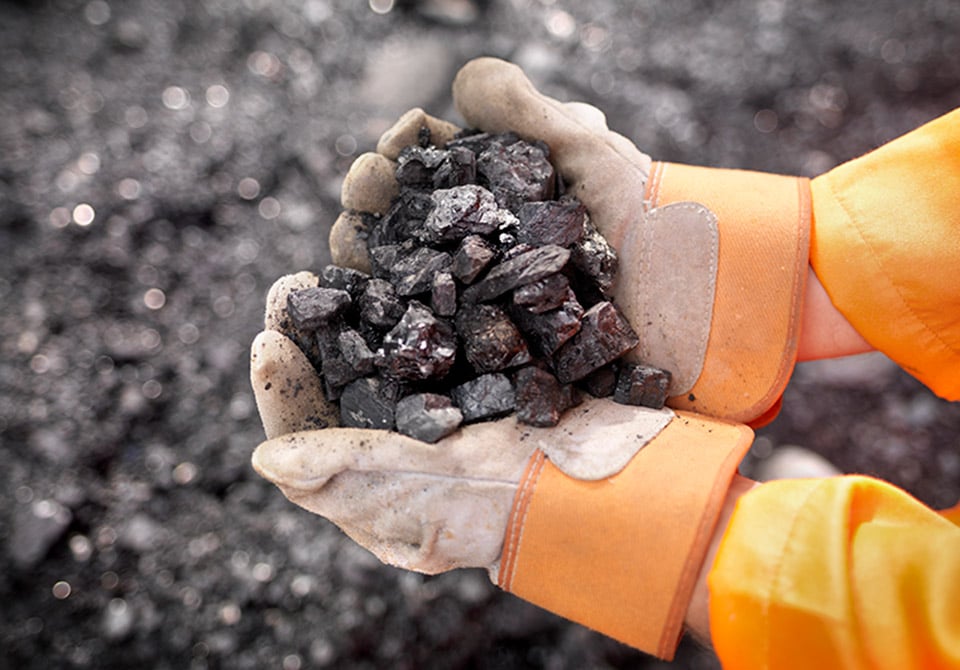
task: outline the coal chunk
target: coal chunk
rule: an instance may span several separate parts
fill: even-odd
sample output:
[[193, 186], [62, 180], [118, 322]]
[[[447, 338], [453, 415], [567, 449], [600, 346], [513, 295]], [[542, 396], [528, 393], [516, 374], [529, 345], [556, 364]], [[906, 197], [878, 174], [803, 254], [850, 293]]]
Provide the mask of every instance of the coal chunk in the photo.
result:
[[482, 237], [475, 235], [467, 235], [461, 242], [453, 258], [452, 267], [452, 272], [455, 277], [465, 284], [471, 284], [496, 256], [496, 252]]
[[537, 281], [562, 270], [570, 257], [570, 250], [554, 245], [546, 245], [521, 254], [490, 269], [485, 278], [464, 291], [463, 300], [467, 302], [482, 302], [491, 300], [517, 287]]
[[517, 227], [517, 218], [506, 209], [501, 209], [492, 193], [483, 187], [471, 184], [433, 191], [431, 195], [433, 206], [416, 233], [421, 242], [425, 244], [436, 244], [459, 241], [469, 234], [486, 235], [498, 230]]
[[433, 186], [435, 172], [449, 155], [447, 151], [431, 146], [426, 147], [413, 145], [402, 149], [397, 158], [397, 168], [395, 174], [399, 185], [415, 188], [428, 188]]
[[668, 371], [651, 366], [639, 364], [624, 364], [620, 370], [613, 398], [617, 403], [660, 409], [665, 405], [672, 376]]
[[568, 279], [565, 275], [557, 273], [523, 286], [516, 288], [513, 293], [512, 300], [514, 305], [524, 307], [533, 313], [538, 314], [559, 308], [569, 299], [570, 291], [570, 284]]
[[515, 408], [518, 422], [537, 427], [549, 427], [557, 425], [569, 399], [564, 397], [563, 388], [555, 376], [545, 370], [531, 366], [523, 368], [517, 372], [515, 380]]
[[420, 247], [396, 261], [390, 270], [390, 274], [398, 295], [403, 296], [409, 296], [429, 291], [432, 287], [434, 276], [438, 272], [448, 269], [452, 263], [452, 258], [450, 254], [427, 247]]
[[467, 147], [455, 146], [448, 148], [447, 155], [433, 174], [433, 188], [438, 189], [444, 189], [467, 184], [472, 184], [476, 182], [476, 154]]
[[294, 326], [302, 330], [315, 330], [323, 327], [345, 311], [351, 304], [350, 294], [344, 290], [319, 287], [310, 287], [291, 292], [287, 299], [287, 312]]
[[494, 141], [479, 153], [476, 160], [478, 180], [492, 192], [500, 205], [512, 211], [517, 211], [524, 202], [547, 200], [552, 197], [555, 175], [553, 167], [548, 159], [548, 153], [544, 145], [517, 141], [509, 144]]
[[454, 432], [463, 423], [463, 415], [460, 409], [454, 406], [450, 397], [432, 393], [420, 393], [408, 396], [400, 400], [396, 405], [395, 422], [398, 431], [413, 438], [429, 443], [433, 443]]
[[325, 394], [328, 399], [333, 400], [340, 396], [342, 388], [349, 383], [373, 372], [374, 356], [360, 334], [354, 329], [345, 329], [338, 333], [334, 327], [318, 330], [316, 336], [321, 362], [321, 369]]
[[423, 380], [441, 378], [447, 374], [456, 359], [456, 336], [452, 325], [438, 318], [425, 306], [417, 301], [411, 301], [399, 323], [384, 336], [382, 345], [377, 355], [377, 364], [385, 374], [395, 378], [410, 380]]
[[457, 289], [455, 280], [450, 272], [438, 272], [434, 278], [431, 290], [431, 306], [435, 314], [442, 316], [452, 316], [456, 313], [457, 303]]
[[376, 278], [369, 280], [358, 302], [360, 319], [376, 328], [386, 329], [393, 328], [402, 317], [406, 310], [406, 306], [397, 295], [395, 289], [391, 283], [383, 279]]
[[581, 379], [580, 383], [583, 388], [595, 398], [602, 398], [612, 396], [616, 388], [618, 375], [616, 363], [603, 366], [592, 372]]
[[498, 417], [513, 411], [515, 404], [515, 394], [514, 389], [507, 376], [501, 373], [489, 373], [463, 383], [453, 388], [451, 392], [451, 396], [463, 414], [464, 422], [473, 422]]
[[517, 241], [539, 246], [550, 244], [568, 247], [580, 241], [584, 236], [587, 217], [586, 208], [577, 198], [565, 197], [559, 200], [524, 203], [518, 211], [519, 224]]
[[327, 265], [321, 270], [319, 281], [320, 287], [343, 290], [347, 292], [353, 301], [357, 301], [371, 278], [369, 274], [350, 268], [333, 265]]
[[463, 350], [468, 361], [477, 372], [484, 373], [497, 371], [527, 363], [532, 360], [527, 344], [517, 327], [513, 323], [505, 311], [493, 305], [464, 305], [456, 316], [456, 329], [463, 345]]
[[555, 371], [559, 380], [564, 383], [578, 380], [629, 351], [639, 344], [639, 339], [626, 319], [613, 303], [601, 302], [587, 310], [583, 315], [579, 332], [557, 350], [553, 357]]
[[611, 297], [619, 264], [616, 252], [599, 232], [587, 216], [584, 221], [583, 235], [579, 241], [571, 247], [571, 264], [588, 278], [593, 283], [603, 296]]
[[375, 377], [366, 377], [353, 381], [345, 387], [339, 400], [340, 406], [340, 422], [343, 427], [370, 428], [393, 430], [395, 422], [395, 410], [400, 388], [396, 382]]
[[550, 356], [579, 332], [584, 310], [572, 291], [568, 291], [565, 301], [559, 308], [541, 313], [534, 312], [524, 307], [513, 306], [510, 313], [515, 323], [531, 344], [544, 356]]

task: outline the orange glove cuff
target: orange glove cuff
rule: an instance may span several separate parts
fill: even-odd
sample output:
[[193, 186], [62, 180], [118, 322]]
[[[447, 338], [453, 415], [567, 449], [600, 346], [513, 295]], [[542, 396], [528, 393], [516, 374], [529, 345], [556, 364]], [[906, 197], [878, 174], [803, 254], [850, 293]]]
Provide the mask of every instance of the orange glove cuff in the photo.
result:
[[739, 463], [753, 441], [748, 427], [681, 412], [616, 475], [605, 480], [583, 481], [566, 476], [538, 451], [532, 458], [518, 489], [505, 538], [498, 580], [499, 586], [533, 603], [639, 649], [667, 659], [672, 658], [681, 635], [686, 610], [729, 485]]
[[813, 181], [815, 220], [810, 262], [836, 307], [865, 339], [947, 400], [960, 400], [960, 271], [960, 205], [960, 109], [919, 128], [862, 157], [838, 167]]
[[754, 172], [701, 167], [655, 162], [648, 184], [647, 199], [652, 208], [683, 201], [700, 203], [717, 215], [719, 230], [719, 257], [713, 314], [703, 369], [690, 393], [670, 398], [670, 406], [751, 423], [755, 427], [770, 422], [779, 410], [779, 401], [795, 365], [799, 340], [799, 321], [807, 273], [811, 213], [809, 179]]

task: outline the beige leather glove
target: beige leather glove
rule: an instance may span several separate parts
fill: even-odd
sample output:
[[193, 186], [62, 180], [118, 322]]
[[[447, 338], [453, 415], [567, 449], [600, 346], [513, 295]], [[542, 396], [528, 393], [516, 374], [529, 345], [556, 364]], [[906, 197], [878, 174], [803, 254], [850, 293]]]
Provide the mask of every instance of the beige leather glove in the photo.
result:
[[[630, 356], [673, 372], [670, 405], [729, 419], [760, 424], [774, 416], [796, 359], [801, 301], [806, 280], [809, 245], [809, 189], [808, 180], [742, 171], [702, 168], [655, 162], [623, 136], [609, 130], [601, 110], [581, 103], [562, 103], [540, 94], [517, 66], [496, 59], [480, 58], [465, 65], [454, 80], [453, 91], [457, 108], [470, 126], [489, 132], [515, 131], [527, 139], [545, 141], [551, 148], [551, 158], [572, 193], [585, 203], [596, 226], [620, 254], [620, 270], [614, 298], [642, 339]], [[362, 269], [370, 266], [362, 243], [363, 213], [383, 214], [397, 191], [393, 162], [402, 147], [415, 142], [421, 125], [430, 128], [433, 142], [439, 146], [458, 129], [417, 109], [407, 113], [380, 141], [376, 151], [358, 158], [343, 185], [342, 203], [346, 210], [334, 227], [330, 241], [334, 262]]]
[[251, 381], [267, 438], [253, 453], [253, 467], [295, 503], [330, 520], [387, 564], [431, 574], [459, 567], [481, 567], [505, 590], [650, 653], [671, 657], [682, 633], [685, 613], [731, 478], [752, 439], [746, 427], [670, 410], [652, 410], [591, 399], [566, 413], [557, 427], [544, 429], [522, 426], [513, 418], [467, 426], [432, 445], [393, 432], [337, 427], [338, 409], [326, 401], [318, 374], [293, 340], [299, 336], [283, 310], [288, 292], [319, 283], [315, 274], [303, 272], [278, 279], [268, 296], [264, 330], [255, 338], [251, 352]]

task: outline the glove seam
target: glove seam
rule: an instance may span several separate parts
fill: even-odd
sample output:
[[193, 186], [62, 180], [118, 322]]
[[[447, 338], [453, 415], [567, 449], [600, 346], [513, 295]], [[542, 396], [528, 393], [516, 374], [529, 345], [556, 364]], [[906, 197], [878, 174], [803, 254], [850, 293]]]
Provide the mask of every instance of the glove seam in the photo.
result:
[[522, 543], [527, 514], [534, 490], [542, 472], [546, 457], [542, 450], [537, 450], [531, 459], [519, 484], [515, 498], [510, 521], [508, 525], [502, 562], [498, 582], [500, 587], [510, 592], [517, 567], [517, 560], [519, 556], [519, 548]]

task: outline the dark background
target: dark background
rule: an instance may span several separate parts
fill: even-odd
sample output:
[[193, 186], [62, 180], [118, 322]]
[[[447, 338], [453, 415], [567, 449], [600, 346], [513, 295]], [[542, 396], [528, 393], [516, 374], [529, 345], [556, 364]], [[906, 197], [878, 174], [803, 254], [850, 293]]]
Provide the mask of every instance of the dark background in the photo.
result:
[[[384, 567], [326, 522], [293, 506], [250, 470], [249, 455], [262, 436], [247, 378], [247, 347], [261, 324], [263, 299], [272, 281], [286, 272], [321, 268], [329, 259], [326, 235], [337, 214], [340, 179], [350, 165], [404, 109], [416, 105], [455, 121], [448, 86], [458, 65], [479, 54], [497, 55], [521, 63], [542, 89], [558, 98], [587, 100], [606, 110], [611, 125], [656, 158], [813, 176], [960, 104], [960, 5], [954, 1], [651, 0], [644, 2], [533, 0], [399, 2], [348, 0], [57, 1], [0, 3], [0, 580], [0, 666], [24, 668], [716, 668], [714, 656], [686, 642], [670, 667], [497, 591], [482, 572], [466, 571], [429, 578]], [[937, 507], [960, 498], [960, 413], [879, 356], [799, 366], [780, 419], [763, 431], [745, 465], [748, 473], [782, 444], [804, 444], [830, 457], [842, 470], [883, 476]]]

